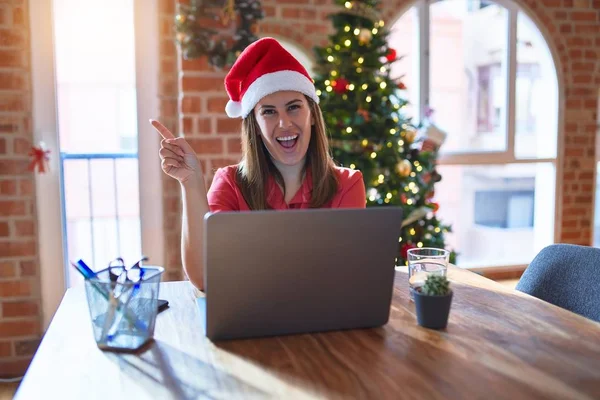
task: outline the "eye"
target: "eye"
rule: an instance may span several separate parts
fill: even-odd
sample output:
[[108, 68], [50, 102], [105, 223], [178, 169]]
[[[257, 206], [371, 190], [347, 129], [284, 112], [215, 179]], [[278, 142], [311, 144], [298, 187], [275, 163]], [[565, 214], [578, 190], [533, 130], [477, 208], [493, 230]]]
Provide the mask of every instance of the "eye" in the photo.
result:
[[294, 104], [288, 107], [289, 112], [290, 111], [294, 111], [301, 108], [301, 105], [299, 104]]
[[266, 109], [262, 111], [261, 115], [265, 116], [266, 115], [273, 115], [275, 112], [275, 110], [271, 109]]

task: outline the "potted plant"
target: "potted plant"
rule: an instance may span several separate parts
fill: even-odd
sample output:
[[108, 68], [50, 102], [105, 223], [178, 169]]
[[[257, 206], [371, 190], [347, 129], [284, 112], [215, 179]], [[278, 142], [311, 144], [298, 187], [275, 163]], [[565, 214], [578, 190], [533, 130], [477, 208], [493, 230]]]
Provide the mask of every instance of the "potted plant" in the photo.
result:
[[442, 329], [446, 327], [449, 315], [453, 294], [449, 282], [445, 276], [439, 275], [429, 275], [423, 285], [414, 289], [413, 292], [418, 324], [421, 326], [432, 329]]

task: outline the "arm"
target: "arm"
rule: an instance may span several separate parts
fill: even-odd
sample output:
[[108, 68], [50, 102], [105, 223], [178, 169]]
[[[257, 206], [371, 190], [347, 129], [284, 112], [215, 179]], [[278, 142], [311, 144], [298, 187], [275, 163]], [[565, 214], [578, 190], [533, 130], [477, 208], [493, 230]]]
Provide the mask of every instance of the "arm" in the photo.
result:
[[209, 210], [202, 170], [196, 154], [192, 147], [181, 137], [176, 138], [166, 127], [157, 121], [151, 120], [150, 122], [163, 138], [159, 154], [162, 161], [161, 165], [164, 173], [175, 179], [180, 183], [182, 199], [182, 221], [181, 244], [182, 263], [184, 270], [192, 284], [201, 291], [204, 287], [203, 276], [203, 222], [204, 216]]
[[205, 214], [209, 211], [205, 185], [203, 177], [192, 177], [194, 178], [181, 183], [182, 209], [181, 251], [183, 268], [191, 283], [199, 290], [204, 290], [203, 239], [203, 222]]

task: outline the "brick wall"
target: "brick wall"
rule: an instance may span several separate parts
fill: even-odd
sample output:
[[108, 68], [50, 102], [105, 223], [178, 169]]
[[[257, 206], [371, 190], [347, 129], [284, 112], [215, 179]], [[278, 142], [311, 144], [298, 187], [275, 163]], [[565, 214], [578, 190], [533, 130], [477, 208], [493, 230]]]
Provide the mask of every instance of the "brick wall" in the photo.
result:
[[30, 58], [27, 0], [5, 0], [0, 3], [0, 376], [11, 376], [23, 374], [39, 342], [41, 323], [40, 290], [36, 233], [34, 177], [27, 169], [29, 159], [27, 154], [32, 140]]

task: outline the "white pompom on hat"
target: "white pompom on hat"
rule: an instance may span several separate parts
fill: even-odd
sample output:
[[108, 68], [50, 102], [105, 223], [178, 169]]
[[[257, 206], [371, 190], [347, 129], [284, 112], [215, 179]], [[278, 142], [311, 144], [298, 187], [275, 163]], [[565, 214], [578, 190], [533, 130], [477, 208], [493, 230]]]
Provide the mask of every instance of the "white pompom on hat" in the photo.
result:
[[273, 38], [266, 37], [258, 40], [249, 45], [239, 56], [225, 78], [225, 88], [230, 99], [227, 104], [225, 110], [229, 118], [246, 118], [256, 105], [263, 97], [279, 91], [295, 91], [303, 93], [319, 104], [319, 99], [313, 81], [306, 70], [297, 59], [281, 46], [279, 42]]

